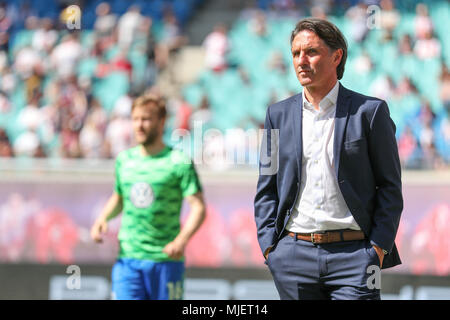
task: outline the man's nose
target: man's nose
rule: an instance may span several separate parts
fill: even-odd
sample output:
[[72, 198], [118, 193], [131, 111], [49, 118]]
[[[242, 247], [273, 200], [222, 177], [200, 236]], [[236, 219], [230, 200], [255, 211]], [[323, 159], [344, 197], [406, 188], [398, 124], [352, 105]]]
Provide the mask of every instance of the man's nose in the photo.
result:
[[298, 56], [297, 57], [297, 64], [302, 65], [307, 64], [307, 56], [304, 52], [300, 52]]
[[135, 126], [138, 128], [142, 128], [142, 124], [143, 124], [142, 120], [135, 120]]

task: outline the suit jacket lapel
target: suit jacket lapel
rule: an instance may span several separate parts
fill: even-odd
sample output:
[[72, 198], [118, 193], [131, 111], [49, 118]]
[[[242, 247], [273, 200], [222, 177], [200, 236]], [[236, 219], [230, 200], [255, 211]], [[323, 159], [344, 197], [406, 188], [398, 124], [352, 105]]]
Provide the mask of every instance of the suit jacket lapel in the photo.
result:
[[299, 182], [301, 178], [302, 162], [302, 94], [298, 94], [294, 100], [291, 108], [292, 112], [292, 118], [294, 138], [296, 155], [297, 163], [297, 178]]
[[350, 105], [349, 94], [348, 90], [340, 84], [339, 89], [338, 97], [336, 107], [335, 122], [334, 143], [334, 147], [333, 151], [334, 161], [336, 176], [339, 179], [338, 173], [339, 171], [340, 158], [342, 145], [344, 139], [344, 135], [350, 109]]

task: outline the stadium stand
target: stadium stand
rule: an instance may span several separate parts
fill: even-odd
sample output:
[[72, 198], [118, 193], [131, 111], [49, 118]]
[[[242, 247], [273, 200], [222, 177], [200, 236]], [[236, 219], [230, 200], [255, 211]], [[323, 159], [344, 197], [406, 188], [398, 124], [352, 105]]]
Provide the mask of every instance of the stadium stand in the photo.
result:
[[[239, 16], [229, 28], [219, 25], [213, 29], [203, 43], [205, 54], [205, 65], [196, 79], [178, 88], [180, 95], [169, 97], [170, 116], [167, 137], [176, 129], [192, 130], [194, 121], [203, 120], [203, 131], [214, 127], [223, 132], [233, 128], [252, 130], [261, 128], [268, 105], [301, 90], [291, 66], [289, 35], [296, 21], [305, 16], [324, 17], [335, 23], [344, 32], [349, 44], [348, 58], [342, 83], [352, 89], [387, 100], [396, 126], [401, 160], [404, 167], [433, 169], [447, 167], [450, 161], [450, 43], [448, 37], [450, 5], [448, 1], [415, 0], [329, 1], [259, 0], [238, 12]], [[0, 157], [112, 158], [122, 149], [131, 145], [129, 113], [131, 99], [148, 88], [159, 90], [156, 85], [162, 73], [172, 67], [174, 54], [183, 50], [189, 42], [184, 35], [189, 21], [205, 0], [110, 1], [86, 0], [81, 3], [81, 30], [69, 30], [66, 23], [70, 16], [66, 7], [73, 2], [49, 0], [41, 1], [9, 0], [0, 4]]]
[[[402, 163], [405, 168], [426, 168], [430, 169], [446, 167], [449, 161], [449, 100], [448, 77], [449, 53], [445, 30], [448, 30], [450, 6], [448, 2], [442, 1], [431, 2], [397, 1], [401, 6], [395, 9], [393, 1], [370, 1], [377, 4], [373, 26], [368, 25], [368, 2], [353, 1], [353, 6], [344, 10], [335, 3], [335, 7], [314, 7], [309, 10], [305, 7], [295, 6], [295, 1], [258, 1], [260, 11], [256, 8], [245, 10], [229, 31], [228, 67], [218, 70], [204, 69], [197, 81], [184, 88], [184, 98], [195, 107], [203, 96], [209, 101], [213, 116], [213, 127], [260, 127], [263, 123], [266, 106], [299, 91], [298, 83], [290, 67], [289, 44], [290, 33], [299, 16], [310, 15], [329, 19], [337, 25], [346, 35], [349, 46], [348, 58], [342, 83], [348, 87], [360, 92], [388, 100], [392, 117], [397, 127], [397, 135]], [[291, 13], [299, 8], [298, 14]], [[379, 22], [375, 20], [378, 14]]]

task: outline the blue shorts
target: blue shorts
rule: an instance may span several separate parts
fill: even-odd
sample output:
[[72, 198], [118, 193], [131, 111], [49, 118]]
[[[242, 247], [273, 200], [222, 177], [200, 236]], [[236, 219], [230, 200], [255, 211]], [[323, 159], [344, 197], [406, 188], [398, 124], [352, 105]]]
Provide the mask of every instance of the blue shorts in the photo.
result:
[[156, 262], [148, 260], [141, 260], [129, 258], [119, 258], [116, 262], [112, 270], [112, 289], [114, 298], [120, 300], [179, 300], [183, 299], [184, 270], [184, 261], [178, 261]]

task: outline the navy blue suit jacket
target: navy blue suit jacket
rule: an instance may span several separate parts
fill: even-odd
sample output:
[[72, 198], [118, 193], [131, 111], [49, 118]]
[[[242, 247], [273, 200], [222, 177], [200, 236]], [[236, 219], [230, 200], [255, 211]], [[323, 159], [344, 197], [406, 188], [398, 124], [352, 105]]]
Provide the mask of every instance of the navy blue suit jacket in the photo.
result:
[[[395, 134], [395, 125], [390, 117], [388, 107], [385, 101], [363, 95], [347, 89], [340, 84], [336, 108], [334, 142], [334, 162], [337, 181], [344, 199], [354, 218], [368, 239], [389, 252], [384, 259], [383, 268], [388, 268], [402, 263], [394, 242], [403, 206], [401, 179], [401, 171]], [[261, 147], [260, 169], [256, 195], [254, 200], [255, 218], [259, 243], [263, 253], [267, 248], [276, 244], [283, 232], [297, 199], [301, 178], [302, 148], [302, 95], [298, 94], [268, 107], [265, 123], [267, 143]]]

